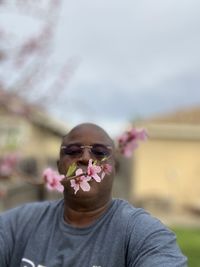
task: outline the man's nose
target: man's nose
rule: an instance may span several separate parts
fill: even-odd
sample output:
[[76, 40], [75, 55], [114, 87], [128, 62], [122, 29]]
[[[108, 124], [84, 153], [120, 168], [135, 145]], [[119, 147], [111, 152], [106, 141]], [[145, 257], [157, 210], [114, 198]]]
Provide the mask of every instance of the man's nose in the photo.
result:
[[78, 161], [79, 162], [83, 164], [87, 165], [90, 159], [91, 159], [91, 155], [90, 150], [89, 148], [84, 148], [81, 156]]

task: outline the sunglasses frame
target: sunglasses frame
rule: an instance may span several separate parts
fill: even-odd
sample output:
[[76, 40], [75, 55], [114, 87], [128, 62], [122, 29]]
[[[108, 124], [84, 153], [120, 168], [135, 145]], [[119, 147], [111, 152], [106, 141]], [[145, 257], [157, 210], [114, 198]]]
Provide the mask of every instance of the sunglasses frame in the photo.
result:
[[[77, 157], [82, 156], [83, 152], [85, 148], [89, 149], [90, 153], [95, 157], [100, 157], [98, 158], [103, 157], [101, 158], [105, 157], [109, 157], [108, 158], [110, 157], [112, 153], [108, 153], [110, 154], [106, 156], [106, 155], [99, 156], [92, 152], [92, 149], [96, 146], [100, 146], [104, 147], [110, 151], [112, 151], [112, 146], [100, 144], [86, 145], [70, 144], [68, 145], [62, 145], [60, 149], [60, 151], [61, 151], [66, 148], [70, 146], [77, 145], [77, 148], [78, 146], [81, 150], [80, 155], [77, 155], [78, 156]], [[74, 155], [67, 155], [69, 154], [67, 154], [65, 155], [72, 156]], [[76, 157], [76, 156], [75, 154], [74, 157]]]

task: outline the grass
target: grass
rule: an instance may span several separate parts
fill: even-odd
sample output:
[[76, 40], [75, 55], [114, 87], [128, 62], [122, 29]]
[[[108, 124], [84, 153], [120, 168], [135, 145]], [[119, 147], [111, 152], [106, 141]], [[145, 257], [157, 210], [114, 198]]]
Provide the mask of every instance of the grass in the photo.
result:
[[175, 227], [171, 229], [176, 233], [177, 237], [177, 241], [182, 251], [188, 258], [188, 266], [191, 267], [200, 267], [200, 228], [183, 228]]

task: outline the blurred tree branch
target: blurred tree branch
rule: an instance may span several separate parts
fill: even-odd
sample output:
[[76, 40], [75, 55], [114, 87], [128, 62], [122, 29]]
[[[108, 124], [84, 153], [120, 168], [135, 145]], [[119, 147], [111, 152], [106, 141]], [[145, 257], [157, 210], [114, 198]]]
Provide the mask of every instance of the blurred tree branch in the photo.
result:
[[[53, 62], [52, 57], [54, 50], [54, 45], [56, 33], [56, 29], [62, 5], [62, 0], [15, 0], [11, 1], [0, 0], [0, 15], [10, 14], [22, 19], [25, 24], [25, 28], [29, 27], [27, 36], [20, 35], [18, 30], [13, 29], [12, 25], [7, 22], [5, 27], [1, 22], [0, 24], [0, 88], [16, 94], [16, 93], [34, 103], [41, 104], [44, 106], [52, 102], [55, 102], [57, 97], [62, 95], [66, 84], [72, 75], [75, 67], [76, 67], [76, 62], [72, 60], [67, 60], [63, 63], [58, 65]], [[38, 26], [36, 31], [29, 24], [29, 18], [33, 19], [34, 25]], [[18, 27], [23, 27], [23, 25], [20, 21]]]

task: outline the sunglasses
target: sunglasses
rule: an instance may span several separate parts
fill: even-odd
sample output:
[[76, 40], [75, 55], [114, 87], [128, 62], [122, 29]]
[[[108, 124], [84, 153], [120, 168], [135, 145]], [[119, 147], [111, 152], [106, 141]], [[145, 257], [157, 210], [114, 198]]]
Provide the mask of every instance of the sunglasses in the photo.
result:
[[94, 157], [98, 159], [103, 159], [104, 157], [108, 157], [111, 155], [112, 151], [112, 148], [113, 147], [100, 144], [87, 145], [72, 144], [68, 145], [65, 145], [61, 146], [61, 153], [62, 155], [66, 155], [72, 157], [78, 157], [82, 156], [83, 153], [86, 148], [90, 151], [90, 154]]

